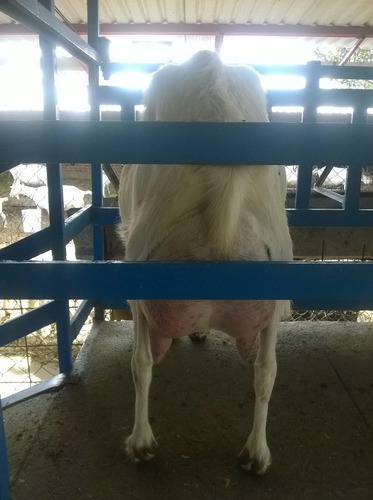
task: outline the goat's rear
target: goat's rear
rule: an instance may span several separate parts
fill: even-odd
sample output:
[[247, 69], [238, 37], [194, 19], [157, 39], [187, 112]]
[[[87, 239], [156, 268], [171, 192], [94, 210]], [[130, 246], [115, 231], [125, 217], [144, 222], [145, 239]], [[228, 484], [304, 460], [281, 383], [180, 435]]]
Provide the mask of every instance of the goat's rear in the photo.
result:
[[[235, 260], [260, 261], [292, 260], [292, 250], [284, 206], [286, 190], [286, 179], [283, 167], [272, 166], [146, 165], [128, 165], [123, 169], [119, 195], [119, 203], [122, 221], [121, 230], [126, 247], [126, 260], [182, 261]], [[150, 458], [155, 441], [148, 420], [148, 393], [153, 362], [157, 362], [164, 356], [171, 344], [173, 338], [212, 328], [222, 330], [235, 338], [240, 355], [246, 359], [257, 336], [260, 332], [260, 347], [255, 369], [255, 390], [257, 396], [253, 429], [242, 452], [246, 456], [245, 467], [263, 474], [270, 462], [270, 454], [266, 443], [265, 430], [268, 405], [276, 373], [275, 345], [278, 322], [289, 309], [288, 302], [263, 300], [229, 301], [170, 301], [131, 301], [135, 333], [135, 347], [132, 365], [136, 390], [136, 408], [134, 429], [127, 441], [127, 451], [134, 461]], [[146, 97], [144, 119], [150, 121], [262, 122], [267, 120], [265, 100], [257, 74], [247, 67], [225, 66], [214, 52], [199, 52], [190, 60], [180, 65], [169, 65], [156, 72]]]

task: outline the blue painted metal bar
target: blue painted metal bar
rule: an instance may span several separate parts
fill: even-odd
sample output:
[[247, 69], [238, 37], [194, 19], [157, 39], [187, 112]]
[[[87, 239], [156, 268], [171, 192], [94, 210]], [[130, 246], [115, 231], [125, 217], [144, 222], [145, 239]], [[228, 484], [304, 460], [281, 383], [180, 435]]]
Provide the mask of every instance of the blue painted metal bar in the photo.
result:
[[59, 161], [63, 163], [122, 163], [205, 164], [222, 165], [245, 164], [277, 164], [292, 165], [306, 162], [324, 165], [373, 164], [373, 150], [371, 146], [373, 134], [373, 125], [367, 124], [287, 123], [210, 123], [126, 122], [93, 122], [56, 121], [24, 122], [0, 121], [0, 162], [14, 161], [43, 163]]
[[[70, 330], [69, 307], [69, 297], [66, 297], [62, 300], [55, 300], [55, 319], [57, 330], [57, 342], [58, 356], [59, 368], [61, 373], [67, 373], [71, 371], [72, 367], [71, 345], [70, 340]], [[53, 287], [60, 286], [59, 282], [55, 282]]]
[[[354, 107], [358, 106], [364, 108], [373, 107], [373, 90], [367, 89], [327, 89], [313, 88], [313, 94], [314, 106], [317, 107], [321, 106]], [[143, 92], [138, 90], [130, 90], [119, 87], [111, 86], [99, 86], [91, 89], [90, 98], [101, 104], [110, 104], [124, 106], [134, 106], [143, 103]], [[267, 102], [270, 107], [275, 106], [297, 106], [301, 107], [305, 106], [308, 101], [308, 88], [288, 90], [284, 89], [274, 90], [270, 89], [266, 91]]]
[[[63, 260], [66, 256], [65, 248], [63, 243], [65, 227], [64, 222], [64, 216], [62, 184], [62, 169], [59, 162], [51, 162], [47, 164], [47, 172], [48, 194], [52, 253], [55, 260]], [[55, 69], [56, 65], [55, 50], [54, 44], [48, 40], [40, 38], [42, 76], [43, 86], [43, 97], [44, 105], [43, 116], [45, 120], [51, 120], [55, 121], [57, 118], [57, 99], [55, 85]], [[46, 0], [43, 2], [51, 8], [55, 6], [52, 0]]]
[[[92, 205], [94, 209], [99, 208], [103, 206], [102, 164], [111, 162], [103, 162], [98, 158], [93, 158], [89, 161], [91, 164], [92, 190]], [[100, 102], [98, 99], [99, 87], [99, 68], [95, 65], [90, 63], [89, 71], [90, 105], [91, 105], [90, 116], [91, 121], [101, 121]], [[88, 0], [87, 5], [88, 35], [88, 43], [94, 48], [98, 48], [99, 44], [99, 9], [98, 0]], [[104, 260], [104, 231], [102, 226], [93, 224], [93, 257], [100, 260]], [[95, 319], [104, 319], [104, 311], [96, 306], [95, 311]]]
[[356, 212], [359, 210], [359, 206], [361, 186], [361, 181], [362, 167], [358, 165], [349, 165], [347, 171], [346, 186], [345, 191], [345, 195], [343, 204], [343, 208], [350, 213]]
[[149, 74], [154, 72], [158, 70], [162, 65], [161, 63], [125, 63], [110, 61], [106, 61], [102, 63], [101, 67], [103, 75], [106, 80], [109, 80], [111, 76], [117, 73], [132, 71], [137, 72]]
[[13, 394], [4, 398], [3, 399], [3, 409], [8, 408], [12, 406], [21, 402], [29, 400], [35, 396], [55, 391], [61, 388], [67, 379], [67, 374], [60, 374], [45, 381], [40, 382], [36, 385]]
[[322, 64], [316, 61], [312, 61], [304, 65], [254, 65], [254, 68], [260, 73], [264, 75], [289, 75], [302, 76], [306, 77], [309, 73], [309, 65], [313, 65], [313, 71], [317, 73], [318, 78], [354, 79], [373, 79], [373, 68], [370, 66], [341, 66]]
[[28, 260], [47, 251], [51, 248], [51, 235], [50, 226], [26, 237], [19, 241], [0, 249], [0, 260]]
[[[62, 373], [69, 373], [72, 367], [71, 350], [71, 342], [89, 313], [92, 301], [85, 301], [70, 323], [69, 314], [69, 297], [50, 303], [3, 325], [0, 330], [1, 340], [7, 343], [55, 320], [57, 328], [59, 368]], [[78, 37], [69, 29], [54, 17], [54, 0], [27, 1], [18, 0], [1, 2], [0, 9], [8, 8], [10, 14], [32, 28], [36, 27], [38, 32], [61, 40], [63, 45], [75, 56], [92, 64], [98, 62], [97, 52]], [[66, 259], [65, 243], [68, 236], [72, 236], [83, 221], [78, 218], [70, 222], [68, 235], [65, 230], [62, 184], [62, 171], [59, 157], [55, 160], [47, 162], [48, 190], [50, 223], [49, 232], [43, 233], [42, 238], [29, 240], [36, 244], [39, 239], [43, 243], [43, 236], [47, 234], [54, 259]], [[54, 123], [57, 118], [57, 105], [54, 81], [54, 43], [41, 38], [40, 43], [42, 52], [41, 63], [43, 75], [44, 101], [44, 119]], [[0, 500], [9, 500], [9, 473], [7, 463], [2, 411], [0, 399]], [[57, 379], [40, 384], [35, 388], [31, 388], [25, 393], [17, 395], [12, 404], [49, 390], [54, 387], [60, 387], [66, 378], [63, 374]], [[25, 243], [21, 242], [18, 246], [10, 249], [25, 253]], [[98, 5], [96, 0], [95, 7], [98, 16]], [[16, 164], [18, 160], [14, 159], [9, 163]], [[14, 259], [16, 251], [11, 254]]]
[[84, 300], [80, 305], [70, 321], [70, 333], [69, 338], [71, 344], [75, 339], [79, 333], [87, 318], [91, 311], [94, 306], [93, 300]]
[[95, 301], [95, 304], [103, 308], [104, 309], [129, 309], [129, 305], [128, 305], [127, 301], [123, 300], [123, 298], [119, 297], [115, 298], [113, 298], [109, 300], [108, 299], [97, 301]]
[[[102, 168], [101, 164], [92, 164], [91, 168], [92, 176], [92, 206], [94, 210], [102, 207], [103, 203], [103, 196], [102, 173]], [[103, 227], [95, 224], [93, 227], [93, 254], [95, 260], [104, 260], [104, 236]]]
[[92, 206], [88, 206], [81, 209], [65, 220], [65, 238], [64, 242], [66, 244], [79, 234], [82, 231], [91, 224], [93, 211]]
[[47, 263], [25, 262], [21, 263], [3, 262], [0, 266], [0, 286], [4, 297], [53, 298], [60, 300], [71, 298], [83, 299], [87, 298], [102, 301], [123, 297], [123, 299], [235, 299], [289, 299], [326, 301], [332, 298], [337, 301], [354, 301], [369, 302], [373, 305], [373, 264], [367, 262], [347, 263], [281, 262], [186, 262], [180, 263], [162, 262], [61, 262]]
[[103, 225], [114, 225], [119, 223], [120, 221], [119, 209], [116, 207], [105, 207], [101, 208], [94, 208], [92, 217], [94, 224]]
[[[328, 208], [324, 209], [289, 208], [287, 209], [289, 225], [294, 226], [337, 227], [368, 227], [373, 225], [373, 209], [362, 209], [352, 212], [340, 209], [332, 209]], [[120, 221], [119, 212], [118, 208], [112, 207], [106, 207], [104, 208], [97, 208], [93, 210], [93, 220], [95, 224], [104, 225], [117, 225]]]
[[295, 207], [298, 209], [308, 209], [310, 205], [310, 201], [312, 181], [313, 168], [312, 164], [305, 164], [298, 168], [297, 182], [296, 189]]
[[[62, 180], [62, 166], [59, 159], [53, 162], [47, 162], [47, 174], [50, 228], [51, 234], [51, 245], [52, 255], [54, 260], [66, 260], [65, 233], [64, 208]], [[43, 118], [51, 123], [57, 123], [58, 115], [58, 106], [55, 85], [55, 70], [56, 66], [55, 43], [40, 36], [41, 58], [41, 66], [43, 78], [43, 97], [44, 101]], [[55, 301], [54, 308], [57, 333], [57, 342], [59, 366], [61, 372], [69, 372], [72, 367], [71, 347], [69, 340], [70, 321], [69, 314], [69, 306], [68, 297], [65, 300]], [[54, 0], [42, 0], [43, 5], [53, 14], [55, 9]]]
[[[319, 300], [316, 298], [307, 300], [295, 299], [291, 301], [292, 306], [292, 310], [296, 311], [297, 310], [303, 311], [308, 310], [321, 310], [325, 311], [329, 310], [333, 311], [338, 310], [351, 310], [355, 311], [368, 310], [372, 309], [372, 302], [371, 298], [366, 298], [364, 302], [360, 300], [354, 300], [351, 298], [340, 300], [333, 298]], [[115, 299], [99, 301], [95, 303], [104, 309], [128, 309], [127, 303], [123, 301], [123, 299], [119, 298]]]
[[305, 227], [309, 226], [320, 227], [371, 227], [373, 224], [373, 209], [367, 209], [351, 211], [340, 209], [287, 209], [289, 226], [294, 226]]
[[[357, 67], [355, 66], [345, 66], [325, 65], [315, 61], [309, 63], [304, 65], [254, 65], [253, 68], [262, 75], [275, 75], [302, 76], [306, 77], [309, 73], [309, 64], [313, 65], [313, 71], [317, 73], [317, 78], [358, 79], [373, 79], [373, 72], [372, 67], [364, 66]], [[120, 63], [112, 61], [105, 61], [102, 65], [106, 80], [112, 75], [116, 73], [125, 71], [136, 70], [146, 73], [151, 73], [157, 70], [162, 65], [153, 63], [143, 64], [136, 64]]]
[[28, 312], [23, 313], [23, 314], [0, 325], [0, 346], [3, 346], [50, 324], [54, 322], [55, 318], [55, 303], [52, 301]]
[[[366, 109], [373, 106], [373, 90], [353, 89], [320, 89], [318, 88], [313, 90], [313, 102], [316, 107], [323, 106], [349, 107], [362, 106]], [[295, 90], [267, 90], [267, 101], [270, 106], [304, 106], [307, 100], [308, 90], [306, 89], [299, 89]]]
[[51, 241], [50, 239], [52, 253], [54, 260], [63, 260], [66, 258], [65, 241], [65, 231], [64, 210], [62, 184], [62, 168], [60, 164], [47, 164], [48, 192], [50, 225]]
[[85, 62], [92, 62], [99, 63], [100, 58], [96, 51], [90, 46], [72, 30], [53, 15], [49, 10], [45, 8], [36, 0], [2, 0], [0, 3], [0, 10], [29, 28], [36, 33], [52, 39], [56, 41], [75, 57]]
[[8, 468], [6, 448], [5, 432], [4, 428], [2, 407], [3, 405], [0, 395], [0, 500], [10, 500], [9, 470]]
[[134, 106], [142, 103], [143, 99], [143, 91], [139, 90], [126, 89], [122, 87], [110, 86], [98, 86], [93, 88], [93, 92], [91, 95], [92, 102], [98, 103], [101, 105], [107, 105]]
[[16, 163], [7, 163], [3, 164], [0, 164], [0, 174], [5, 172], [17, 165]]

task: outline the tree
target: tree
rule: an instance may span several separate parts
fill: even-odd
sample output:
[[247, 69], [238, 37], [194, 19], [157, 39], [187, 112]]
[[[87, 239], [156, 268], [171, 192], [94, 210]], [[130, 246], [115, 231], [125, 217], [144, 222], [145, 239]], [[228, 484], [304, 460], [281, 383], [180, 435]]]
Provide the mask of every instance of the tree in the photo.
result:
[[[348, 53], [350, 49], [344, 48], [338, 48], [332, 51], [324, 52], [317, 48], [314, 53], [316, 60], [321, 62], [330, 63], [338, 65], [340, 64]], [[356, 63], [362, 63], [365, 65], [373, 65], [373, 50], [362, 49], [358, 48], [354, 53], [349, 60], [349, 62]], [[338, 80], [342, 87], [349, 88], [362, 88], [373, 89], [373, 80]]]

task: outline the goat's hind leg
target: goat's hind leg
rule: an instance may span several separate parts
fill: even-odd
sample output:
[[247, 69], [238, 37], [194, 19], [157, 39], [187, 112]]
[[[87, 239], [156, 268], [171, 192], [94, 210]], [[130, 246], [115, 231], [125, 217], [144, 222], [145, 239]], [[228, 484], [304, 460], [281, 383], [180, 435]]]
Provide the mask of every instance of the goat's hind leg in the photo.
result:
[[278, 322], [278, 316], [276, 312], [269, 326], [260, 333], [259, 344], [259, 349], [255, 363], [254, 371], [255, 375], [254, 383], [255, 395], [254, 421], [251, 433], [243, 449], [240, 454], [240, 460], [243, 469], [260, 475], [265, 473], [271, 462], [271, 455], [267, 444], [266, 435], [266, 426], [268, 411], [268, 406], [275, 380], [277, 371], [276, 352], [276, 345]]
[[128, 455], [133, 462], [145, 461], [153, 458], [156, 443], [148, 418], [148, 408], [149, 390], [152, 377], [152, 370], [153, 362], [150, 344], [148, 325], [144, 316], [138, 303], [132, 301], [131, 308], [133, 313], [135, 342], [131, 365], [136, 394], [134, 427], [132, 433], [126, 440], [126, 450]]

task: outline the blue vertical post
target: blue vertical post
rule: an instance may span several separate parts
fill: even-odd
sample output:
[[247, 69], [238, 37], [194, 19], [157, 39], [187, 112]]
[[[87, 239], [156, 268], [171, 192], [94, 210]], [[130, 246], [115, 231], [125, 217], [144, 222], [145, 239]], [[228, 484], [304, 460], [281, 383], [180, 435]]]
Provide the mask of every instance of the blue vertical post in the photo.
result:
[[9, 473], [7, 460], [6, 445], [5, 434], [2, 409], [1, 398], [0, 399], [0, 500], [10, 500], [9, 479]]
[[[88, 42], [94, 49], [99, 50], [99, 17], [98, 0], [88, 0], [87, 4], [88, 36]], [[89, 81], [90, 103], [91, 108], [90, 115], [90, 120], [100, 121], [100, 104], [97, 99], [97, 89], [99, 85], [99, 67], [94, 63], [89, 64]], [[92, 186], [92, 207], [98, 208], [103, 206], [102, 168], [102, 164], [91, 164]], [[93, 256], [94, 260], [104, 260], [104, 228], [100, 225], [93, 225]], [[103, 308], [95, 307], [95, 319], [103, 319], [104, 313]]]
[[[48, 187], [51, 246], [53, 260], [66, 260], [65, 237], [65, 229], [63, 195], [62, 169], [61, 164], [47, 164], [47, 175]], [[58, 120], [56, 88], [55, 87], [55, 70], [56, 66], [55, 47], [54, 43], [41, 37], [40, 38], [40, 45], [42, 54], [41, 59], [41, 64], [43, 79], [43, 85], [44, 105], [43, 118], [46, 120]], [[68, 372], [72, 369], [71, 348], [69, 338], [70, 323], [68, 299], [55, 302], [59, 366], [60, 372]], [[41, 3], [52, 12], [54, 11], [54, 0], [42, 0]]]
[[[322, 63], [316, 62], [309, 62], [307, 68], [305, 90], [305, 101], [303, 115], [303, 122], [308, 123], [315, 123], [317, 118], [317, 107], [315, 104], [317, 101], [317, 96], [319, 89], [319, 69]], [[295, 202], [295, 208], [300, 209], [309, 209], [310, 205], [310, 200], [312, 185], [312, 180], [313, 164], [305, 163], [299, 166]]]
[[[344, 200], [343, 207], [348, 213], [349, 220], [353, 220], [354, 215], [359, 209], [361, 187], [362, 165], [348, 165]], [[367, 123], [367, 106], [361, 104], [353, 109], [352, 124]]]

